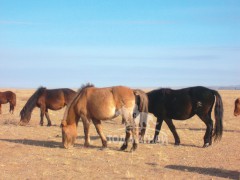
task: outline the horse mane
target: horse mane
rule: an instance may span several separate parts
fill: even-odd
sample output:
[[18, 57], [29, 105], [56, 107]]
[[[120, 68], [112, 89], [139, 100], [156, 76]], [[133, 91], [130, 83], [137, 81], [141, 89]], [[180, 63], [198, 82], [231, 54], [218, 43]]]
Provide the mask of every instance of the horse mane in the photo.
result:
[[156, 92], [162, 95], [163, 96], [167, 95], [165, 94], [170, 94], [172, 90], [171, 88], [160, 88], [152, 91], [155, 92]]
[[165, 96], [165, 94], [168, 94], [173, 90], [169, 88], [162, 88], [161, 90], [160, 88], [161, 94], [162, 92]]
[[80, 88], [78, 89], [77, 94], [78, 94], [83, 90], [90, 87], [95, 87], [94, 84], [90, 83], [85, 83], [87, 84], [82, 84]]
[[20, 113], [21, 118], [23, 118], [27, 116], [31, 113], [33, 112], [31, 111], [35, 108], [37, 100], [38, 100], [38, 97], [47, 89], [44, 87], [39, 87], [34, 93], [28, 100], [23, 108]]
[[66, 109], [64, 113], [63, 119], [61, 125], [63, 126], [67, 125], [66, 119], [67, 119], [68, 114], [69, 110], [76, 101], [77, 100], [78, 100], [82, 91], [87, 88], [91, 87], [95, 87], [94, 84], [90, 83], [86, 83], [88, 84], [83, 84], [78, 90], [75, 96], [72, 100], [66, 107]]

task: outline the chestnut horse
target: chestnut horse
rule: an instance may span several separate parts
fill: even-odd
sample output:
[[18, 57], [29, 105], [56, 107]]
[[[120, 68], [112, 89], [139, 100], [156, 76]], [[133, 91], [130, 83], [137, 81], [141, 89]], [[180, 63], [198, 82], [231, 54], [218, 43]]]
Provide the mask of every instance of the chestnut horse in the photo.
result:
[[1, 108], [1, 104], [5, 104], [8, 103], [10, 104], [10, 107], [9, 112], [13, 114], [14, 110], [14, 108], [16, 105], [16, 94], [11, 91], [6, 91], [4, 92], [0, 92], [0, 114], [2, 113]]
[[91, 121], [92, 121], [102, 141], [103, 148], [107, 147], [107, 140], [105, 136], [102, 131], [101, 120], [106, 120], [111, 119], [119, 115], [121, 115], [126, 126], [126, 135], [124, 144], [121, 146], [121, 150], [126, 150], [130, 136], [130, 132], [132, 132], [133, 142], [132, 151], [136, 150], [139, 141], [138, 136], [138, 126], [135, 122], [135, 117], [140, 114], [139, 112], [147, 112], [148, 105], [147, 96], [143, 91], [139, 90], [133, 90], [127, 87], [122, 86], [118, 86], [103, 88], [97, 88], [92, 85], [88, 85], [81, 88], [73, 100], [71, 104], [67, 107], [62, 123], [62, 140], [64, 148], [68, 148], [73, 145], [77, 136], [77, 125], [80, 118], [82, 119], [84, 129], [85, 137], [85, 141], [84, 146], [88, 147], [90, 142], [89, 131], [89, 126]]
[[234, 115], [235, 116], [236, 116], [240, 115], [240, 98], [237, 98], [235, 101]]
[[51, 121], [49, 117], [48, 110], [48, 109], [53, 110], [59, 110], [63, 108], [64, 106], [69, 104], [73, 98], [75, 96], [76, 92], [72, 90], [67, 88], [59, 89], [47, 89], [44, 87], [39, 87], [35, 92], [28, 100], [23, 108], [20, 113], [21, 118], [19, 124], [21, 125], [25, 125], [29, 122], [31, 118], [31, 114], [34, 108], [36, 107], [40, 108], [40, 125], [43, 126], [43, 122], [44, 114], [46, 117], [48, 122], [47, 126], [51, 126]]
[[[177, 133], [174, 125], [171, 119], [178, 120], [185, 120], [190, 118], [196, 114], [206, 125], [206, 132], [204, 138], [204, 143], [203, 147], [206, 147], [212, 144], [212, 138], [214, 135], [214, 140], [220, 140], [222, 136], [223, 128], [222, 122], [223, 114], [223, 105], [222, 100], [220, 95], [217, 91], [209, 89], [204, 87], [199, 86], [197, 87], [193, 87], [176, 90], [168, 89], [158, 89], [147, 93], [149, 104], [149, 113], [151, 113], [157, 117], [157, 123], [155, 129], [154, 139], [153, 139], [152, 143], [154, 143], [158, 140], [158, 136], [162, 125], [162, 122], [165, 121], [172, 133], [174, 137], [175, 141], [175, 145], [180, 145], [180, 139]], [[214, 116], [215, 114], [215, 122], [214, 133], [213, 130], [213, 122], [211, 116], [211, 114], [213, 107], [215, 101]]]

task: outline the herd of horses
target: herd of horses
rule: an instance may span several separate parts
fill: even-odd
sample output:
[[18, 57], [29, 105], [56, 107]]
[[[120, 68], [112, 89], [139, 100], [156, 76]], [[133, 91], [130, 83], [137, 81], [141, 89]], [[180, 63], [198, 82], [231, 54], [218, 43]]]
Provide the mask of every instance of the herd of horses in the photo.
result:
[[[122, 116], [122, 121], [125, 125], [125, 139], [123, 144], [120, 149], [124, 150], [128, 147], [128, 143], [132, 134], [132, 151], [136, 150], [140, 139], [143, 140], [147, 126], [147, 113], [152, 113], [157, 119], [154, 137], [151, 143], [157, 143], [158, 137], [163, 121], [167, 124], [173, 135], [175, 140], [175, 145], [180, 145], [180, 139], [172, 120], [186, 120], [196, 115], [206, 124], [206, 131], [204, 137], [204, 142], [203, 147], [209, 147], [212, 143], [212, 138], [215, 141], [221, 139], [223, 131], [223, 104], [220, 94], [215, 90], [200, 86], [174, 90], [167, 88], [156, 89], [146, 93], [139, 89], [133, 89], [123, 86], [117, 86], [102, 88], [98, 88], [91, 84], [88, 84], [81, 87], [77, 92], [67, 88], [61, 89], [48, 89], [44, 87], [38, 88], [28, 100], [20, 113], [21, 119], [18, 125], [27, 125], [31, 118], [32, 111], [36, 107], [40, 108], [40, 125], [43, 126], [44, 114], [48, 122], [47, 126], [51, 126], [51, 121], [48, 113], [48, 109], [53, 110], [58, 110], [66, 106], [66, 109], [61, 123], [62, 133], [62, 142], [65, 149], [73, 146], [77, 137], [77, 126], [80, 118], [83, 124], [85, 139], [84, 146], [88, 147], [90, 144], [89, 127], [92, 121], [102, 141], [103, 148], [107, 147], [107, 140], [102, 130], [101, 121], [112, 119], [118, 116]], [[10, 112], [13, 113], [16, 102], [16, 94], [10, 91], [0, 92], [0, 114], [1, 112], [1, 104], [10, 103]], [[235, 105], [234, 116], [240, 115], [240, 98], [235, 101]], [[211, 114], [214, 108], [215, 124], [214, 126]], [[140, 121], [138, 125], [135, 120], [140, 115]]]

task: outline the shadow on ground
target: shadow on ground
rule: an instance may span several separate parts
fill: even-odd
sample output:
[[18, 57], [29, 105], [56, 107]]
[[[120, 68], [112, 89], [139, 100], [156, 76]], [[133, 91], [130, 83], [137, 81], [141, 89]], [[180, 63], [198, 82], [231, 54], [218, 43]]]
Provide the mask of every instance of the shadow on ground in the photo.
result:
[[[204, 131], [205, 133], [206, 129], [207, 128], [175, 128], [178, 129], [185, 130], [198, 131]], [[223, 132], [227, 132], [240, 133], [240, 130], [234, 130], [228, 129], [224, 129]]]
[[[62, 143], [63, 142], [49, 141], [38, 140], [24, 139], [0, 139], [0, 141], [3, 141], [13, 143], [27, 145], [40, 147], [51, 148], [60, 148], [64, 149]], [[92, 145], [92, 144], [88, 147], [84, 147], [84, 145], [82, 144], [75, 143], [74, 146], [76, 148], [85, 148], [94, 149], [105, 150], [105, 149], [100, 146]], [[119, 149], [115, 147], [108, 147], [106, 150], [108, 149], [110, 150], [119, 151]]]
[[3, 141], [13, 143], [22, 144], [26, 145], [37, 146], [51, 148], [58, 148], [62, 147], [62, 143], [53, 141], [47, 141], [39, 140], [23, 139], [0, 139], [0, 141]]
[[192, 172], [200, 174], [213, 176], [222, 178], [239, 179], [240, 172], [236, 171], [222, 169], [216, 168], [211, 168], [195, 167], [179, 165], [168, 165], [164, 168], [170, 169], [188, 172]]

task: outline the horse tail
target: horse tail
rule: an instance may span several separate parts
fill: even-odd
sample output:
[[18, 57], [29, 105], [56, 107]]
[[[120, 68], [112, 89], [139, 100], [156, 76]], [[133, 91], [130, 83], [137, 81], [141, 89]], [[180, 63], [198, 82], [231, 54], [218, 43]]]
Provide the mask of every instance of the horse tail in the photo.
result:
[[39, 97], [40, 96], [45, 92], [46, 88], [45, 87], [41, 87], [39, 88], [35, 91], [35, 92], [28, 100], [23, 108], [20, 112], [21, 119], [19, 124], [22, 125], [24, 125], [30, 121], [31, 115], [31, 114], [33, 110], [36, 106], [37, 101]]
[[16, 105], [16, 94], [12, 92], [12, 95], [10, 105], [10, 112], [12, 112], [13, 114], [14, 110], [14, 109]]
[[15, 107], [16, 105], [16, 94], [14, 92], [10, 91], [6, 91], [6, 95], [8, 100], [11, 105], [11, 106]]
[[14, 108], [16, 105], [16, 94], [14, 92], [12, 95], [12, 104]]
[[219, 140], [221, 140], [222, 135], [223, 131], [223, 122], [222, 124], [223, 114], [224, 111], [223, 106], [222, 99], [220, 95], [217, 91], [213, 91], [216, 98], [214, 113], [215, 115], [215, 126], [213, 134], [214, 140], [214, 141]]
[[140, 114], [140, 120], [139, 124], [141, 131], [140, 130], [141, 139], [143, 140], [145, 134], [147, 123], [148, 106], [148, 97], [145, 92], [141, 91], [143, 90], [135, 89], [134, 92], [136, 100], [136, 103], [138, 107], [138, 110]]

